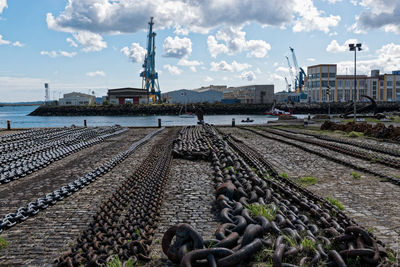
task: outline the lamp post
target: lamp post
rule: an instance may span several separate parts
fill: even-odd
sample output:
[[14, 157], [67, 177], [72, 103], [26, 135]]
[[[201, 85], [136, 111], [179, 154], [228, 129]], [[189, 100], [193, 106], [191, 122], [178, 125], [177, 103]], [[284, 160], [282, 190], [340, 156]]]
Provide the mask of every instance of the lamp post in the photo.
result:
[[328, 116], [330, 120], [330, 87], [328, 83], [327, 87], [326, 92], [328, 104]]
[[358, 44], [349, 44], [349, 49], [350, 51], [354, 51], [354, 92], [353, 97], [354, 115], [354, 123], [356, 123], [356, 89], [357, 85], [356, 70], [356, 54], [357, 50], [360, 51], [362, 50], [361, 47], [362, 46], [361, 43], [356, 43]]

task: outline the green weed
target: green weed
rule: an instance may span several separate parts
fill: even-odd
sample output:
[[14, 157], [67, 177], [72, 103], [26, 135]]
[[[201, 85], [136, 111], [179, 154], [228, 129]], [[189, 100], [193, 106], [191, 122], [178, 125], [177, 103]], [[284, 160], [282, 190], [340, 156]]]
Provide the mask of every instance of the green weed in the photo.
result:
[[250, 204], [245, 208], [254, 216], [262, 216], [266, 218], [271, 221], [274, 220], [277, 212], [277, 208], [276, 206], [272, 204], [267, 205], [263, 205], [256, 203], [252, 203], [254, 204]]
[[353, 172], [350, 174], [352, 175], [354, 179], [361, 179], [361, 175], [359, 173]]
[[359, 137], [365, 136], [363, 135], [365, 134], [361, 132], [351, 131], [348, 135], [348, 137], [354, 138]]
[[308, 252], [312, 252], [316, 250], [316, 246], [315, 242], [314, 242], [311, 240], [307, 238], [304, 238], [300, 243], [300, 244], [304, 250]]
[[[106, 265], [106, 267], [122, 267], [123, 265], [123, 264], [119, 258], [118, 256], [114, 256]], [[132, 258], [130, 258], [125, 264], [124, 266], [127, 267], [132, 267], [136, 265]]]
[[1, 250], [8, 247], [9, 243], [4, 239], [0, 237], [0, 250]]
[[288, 179], [289, 177], [290, 176], [286, 173], [284, 172], [279, 175], [282, 177]]
[[374, 227], [369, 227], [367, 230], [368, 233], [372, 233], [377, 229]]
[[248, 139], [250, 137], [246, 136], [242, 136], [246, 139]]
[[284, 235], [283, 238], [284, 236], [284, 240], [286, 240], [289, 244], [289, 245], [293, 247], [297, 247], [298, 245], [298, 244], [295, 238], [293, 237], [289, 237], [291, 236]]
[[326, 198], [331, 204], [335, 206], [340, 210], [344, 210], [344, 207], [342, 203], [340, 203], [340, 201], [334, 198], [326, 197]]
[[304, 187], [308, 186], [309, 185], [313, 185], [317, 183], [317, 181], [316, 177], [303, 177], [299, 179], [299, 183]]
[[262, 247], [262, 249], [257, 252], [253, 257], [253, 258], [256, 262], [260, 262], [265, 263], [265, 266], [270, 267], [274, 266], [273, 265], [273, 258], [274, 250], [271, 250], [264, 247]]

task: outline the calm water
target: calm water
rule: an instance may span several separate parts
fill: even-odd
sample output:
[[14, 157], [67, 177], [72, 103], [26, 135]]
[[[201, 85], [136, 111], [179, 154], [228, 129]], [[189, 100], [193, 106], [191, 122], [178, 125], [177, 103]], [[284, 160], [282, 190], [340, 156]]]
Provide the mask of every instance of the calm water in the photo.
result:
[[[158, 118], [162, 118], [162, 124], [166, 126], [171, 126], [194, 125], [197, 123], [197, 118], [179, 118], [179, 116], [75, 116], [71, 117], [47, 116], [26, 116], [31, 112], [37, 108], [37, 106], [20, 106], [16, 107], [12, 106], [7, 106], [5, 107], [0, 107], [0, 128], [5, 128], [7, 119], [11, 121], [11, 128], [18, 128], [45, 127], [55, 127], [70, 126], [73, 124], [78, 126], [83, 124], [84, 119], [86, 119], [88, 126], [106, 126], [118, 124], [124, 126], [157, 126]], [[277, 120], [277, 118], [269, 118], [264, 115], [205, 115], [204, 118], [206, 123], [222, 125], [230, 125], [232, 121], [232, 117], [236, 119], [236, 124], [262, 124], [267, 123], [267, 121]], [[254, 119], [254, 123], [241, 123], [241, 120], [244, 120], [248, 117]]]

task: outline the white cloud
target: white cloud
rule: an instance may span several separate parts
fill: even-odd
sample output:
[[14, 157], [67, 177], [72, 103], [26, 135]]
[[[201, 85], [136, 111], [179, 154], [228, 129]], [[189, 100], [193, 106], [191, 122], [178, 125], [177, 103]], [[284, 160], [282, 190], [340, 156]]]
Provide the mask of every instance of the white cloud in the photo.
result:
[[69, 0], [63, 12], [56, 17], [52, 14], [48, 12], [46, 20], [49, 28], [54, 30], [70, 32], [86, 30], [97, 33], [106, 33], [137, 32], [144, 29], [147, 29], [149, 16], [154, 16], [155, 28], [177, 28], [177, 25], [184, 29], [194, 32], [206, 33], [208, 29], [216, 27], [220, 25], [239, 25], [246, 22], [255, 21], [263, 25], [281, 25], [286, 22], [290, 22], [294, 12], [293, 5], [293, 0], [268, 0], [252, 1], [230, 0], [232, 1], [221, 0], [217, 1], [213, 0], [196, 1], [176, 0], [155, 0], [151, 1], [133, 0], [121, 0], [117, 1], [101, 0]]
[[291, 29], [295, 32], [300, 32], [304, 31], [307, 32], [316, 30], [321, 31], [325, 33], [329, 33], [331, 27], [337, 27], [342, 17], [338, 16], [331, 15], [327, 16], [323, 16], [324, 12], [317, 9], [314, 5], [312, 0], [295, 0], [293, 8], [298, 11], [299, 17], [294, 21], [294, 25]]
[[46, 55], [52, 58], [60, 57], [60, 56], [64, 57], [68, 57], [71, 58], [75, 56], [76, 56], [77, 53], [75, 52], [71, 52], [63, 51], [57, 52], [53, 50], [54, 51], [41, 51], [40, 54], [42, 55]]
[[275, 73], [272, 73], [269, 78], [274, 81], [280, 81], [280, 82], [285, 80], [283, 76]]
[[181, 35], [187, 35], [189, 34], [189, 30], [185, 28], [183, 28], [179, 25], [176, 25], [174, 32], [174, 34]]
[[[208, 49], [211, 55], [214, 59], [218, 54], [223, 53], [230, 55], [234, 55], [235, 53], [239, 53], [243, 51], [247, 51], [247, 57], [253, 57], [262, 58], [266, 56], [268, 52], [271, 48], [270, 44], [262, 40], [246, 40], [246, 32], [242, 31], [243, 26], [235, 27], [232, 26], [228, 27], [224, 27], [217, 32], [215, 36], [208, 36], [207, 45], [208, 43]], [[225, 43], [218, 43], [219, 40]]]
[[225, 76], [223, 77], [222, 78], [223, 81], [228, 81], [230, 79], [226, 76]]
[[23, 47], [26, 45], [24, 44], [23, 44], [18, 41], [15, 42], [14, 43], [13, 41], [12, 46], [17, 47]]
[[343, 1], [341, 0], [328, 0], [329, 3], [333, 4], [339, 2]]
[[107, 47], [107, 43], [104, 41], [101, 35], [87, 31], [80, 31], [73, 33], [73, 35], [77, 42], [83, 46], [83, 51], [86, 52], [91, 52], [100, 51]]
[[210, 65], [211, 66], [210, 71], [221, 71], [238, 72], [242, 71], [251, 67], [251, 65], [247, 63], [239, 63], [235, 61], [232, 62], [232, 64], [227, 63], [227, 62], [223, 60], [219, 62], [211, 62]]
[[213, 58], [216, 58], [217, 55], [221, 53], [228, 53], [228, 51], [229, 51], [227, 46], [223, 44], [218, 44], [218, 43], [214, 36], [208, 36], [207, 43], [209, 52]]
[[178, 75], [182, 73], [182, 70], [175, 66], [171, 66], [170, 64], [167, 64], [162, 67], [167, 70], [168, 70], [168, 72], [172, 75]]
[[364, 7], [364, 9], [359, 16], [356, 23], [359, 27], [366, 29], [382, 28], [386, 32], [393, 32], [400, 35], [400, 1], [382, 0], [361, 0], [360, 5]]
[[215, 80], [211, 77], [209, 76], [206, 76], [204, 80], [206, 82], [211, 82]]
[[[376, 51], [376, 57], [372, 59], [364, 60], [357, 60], [357, 74], [369, 74], [372, 69], [379, 69], [384, 72], [389, 73], [394, 70], [400, 69], [400, 45], [392, 43], [384, 45]], [[337, 64], [338, 68], [338, 73], [342, 73], [342, 74], [346, 73], [346, 68], [349, 73], [353, 73], [354, 69], [354, 61], [342, 61]]]
[[253, 71], [244, 71], [246, 72], [242, 72], [240, 76], [241, 79], [243, 80], [252, 81], [256, 79], [256, 77]]
[[311, 62], [315, 62], [317, 60], [314, 58], [307, 58], [307, 61]]
[[192, 43], [190, 39], [185, 37], [181, 38], [177, 36], [173, 38], [169, 36], [164, 40], [163, 47], [165, 52], [164, 56], [167, 57], [181, 58], [186, 57], [190, 55], [192, 51]]
[[7, 2], [7, 0], [0, 0], [0, 15], [2, 13], [4, 9], [8, 7]]
[[130, 58], [132, 62], [137, 63], [143, 63], [147, 52], [145, 48], [141, 47], [140, 44], [136, 43], [132, 43], [131, 46], [132, 47], [123, 47], [120, 51], [126, 56]]
[[193, 60], [189, 60], [185, 58], [183, 58], [178, 61], [177, 65], [189, 67], [189, 68], [192, 72], [196, 72], [197, 71], [196, 66], [204, 65], [202, 64], [204, 63], [199, 61]]
[[105, 72], [103, 71], [102, 71], [96, 70], [98, 71], [90, 72], [86, 73], [87, 76], [91, 77], [100, 76], [104, 76], [102, 77], [106, 76]]
[[9, 45], [11, 42], [7, 40], [4, 40], [2, 35], [0, 33], [0, 45]]
[[70, 45], [72, 47], [76, 47], [74, 48], [78, 47], [78, 46], [74, 40], [70, 38], [67, 38], [66, 40]]
[[[343, 45], [340, 45], [336, 40], [332, 40], [330, 44], [329, 43], [325, 51], [332, 53], [336, 53], [345, 52], [349, 51], [349, 44], [353, 43], [354, 44], [358, 43], [360, 42], [356, 39], [349, 39], [345, 41]], [[369, 51], [369, 49], [367, 45], [366, 44], [362, 44], [362, 50], [367, 51]]]

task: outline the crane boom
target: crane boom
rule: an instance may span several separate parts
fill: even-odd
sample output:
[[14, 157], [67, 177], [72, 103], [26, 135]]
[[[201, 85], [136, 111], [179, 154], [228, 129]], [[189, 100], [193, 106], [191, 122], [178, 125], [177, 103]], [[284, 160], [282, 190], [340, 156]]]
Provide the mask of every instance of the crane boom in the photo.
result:
[[294, 50], [294, 48], [290, 47], [289, 48], [292, 54], [293, 62], [295, 69], [296, 73], [300, 72], [299, 71], [299, 69], [296, 56]]
[[285, 77], [286, 84], [287, 88], [287, 92], [290, 93], [291, 91], [291, 86], [288, 82], [287, 77]]
[[290, 63], [289, 57], [287, 55], [286, 57], [288, 64], [289, 70], [291, 81], [291, 83], [292, 85], [296, 83], [295, 80], [293, 73], [291, 64]]

